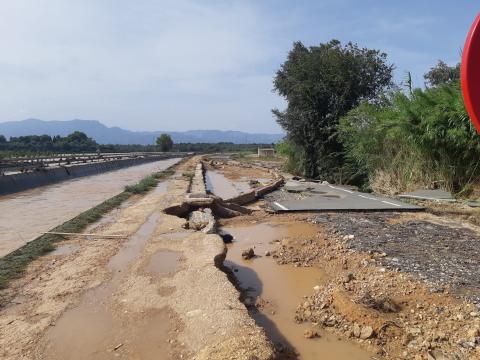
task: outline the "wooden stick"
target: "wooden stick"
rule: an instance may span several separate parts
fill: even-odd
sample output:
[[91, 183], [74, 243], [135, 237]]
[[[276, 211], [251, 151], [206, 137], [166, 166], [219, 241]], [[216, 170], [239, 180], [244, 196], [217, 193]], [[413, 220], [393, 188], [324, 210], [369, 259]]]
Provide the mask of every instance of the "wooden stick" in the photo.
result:
[[113, 238], [125, 238], [129, 236], [127, 235], [120, 235], [110, 234], [112, 235], [106, 234], [94, 234], [76, 233], [56, 232], [44, 232], [43, 234], [61, 235], [66, 236], [82, 236], [87, 237], [91, 236], [94, 237]]

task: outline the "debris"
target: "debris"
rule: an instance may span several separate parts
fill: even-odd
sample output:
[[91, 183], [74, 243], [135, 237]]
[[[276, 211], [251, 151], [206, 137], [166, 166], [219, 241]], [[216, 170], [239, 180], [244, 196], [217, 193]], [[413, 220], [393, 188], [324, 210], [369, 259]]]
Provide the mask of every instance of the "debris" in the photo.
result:
[[319, 335], [317, 331], [310, 329], [306, 330], [305, 329], [304, 336], [305, 338], [310, 339], [316, 338], [320, 336]]
[[254, 252], [253, 248], [249, 248], [249, 249], [242, 251], [242, 258], [246, 260], [248, 260], [254, 257], [255, 256], [255, 252]]
[[368, 339], [372, 337], [374, 333], [373, 328], [370, 326], [363, 326], [361, 330], [359, 338], [364, 340]]
[[120, 343], [114, 347], [113, 350], [115, 351], [122, 347], [124, 344], [122, 343]]

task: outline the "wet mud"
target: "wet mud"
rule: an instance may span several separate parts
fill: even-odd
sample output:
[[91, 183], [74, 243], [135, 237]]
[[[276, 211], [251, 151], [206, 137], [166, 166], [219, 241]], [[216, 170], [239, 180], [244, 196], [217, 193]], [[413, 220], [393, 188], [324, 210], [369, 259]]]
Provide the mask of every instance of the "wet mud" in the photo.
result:
[[[318, 230], [314, 225], [305, 223], [275, 224], [264, 224], [260, 223], [247, 226], [228, 226], [221, 228], [223, 232], [231, 234], [234, 238], [233, 244], [228, 245], [227, 257], [224, 265], [230, 269], [242, 291], [242, 299], [248, 308], [251, 315], [260, 326], [264, 328], [271, 340], [277, 344], [277, 349], [284, 350], [285, 358], [296, 358], [306, 360], [310, 360], [322, 358], [329, 359], [352, 359], [365, 360], [370, 359], [371, 355], [352, 343], [338, 340], [335, 336], [325, 332], [319, 332], [309, 323], [299, 324], [295, 322], [295, 311], [305, 295], [311, 293], [314, 287], [328, 282], [326, 275], [322, 270], [316, 267], [295, 267], [291, 265], [277, 265], [274, 259], [269, 255], [279, 243], [288, 243], [289, 239], [299, 236], [314, 236]], [[246, 260], [242, 258], [242, 251], [250, 248], [254, 249], [255, 255], [252, 259]], [[292, 349], [295, 355], [288, 355]]]
[[378, 258], [381, 265], [391, 270], [407, 272], [428, 283], [433, 291], [442, 291], [448, 286], [451, 292], [467, 299], [480, 307], [480, 274], [478, 266], [480, 259], [478, 249], [480, 242], [480, 237], [478, 233], [457, 223], [451, 224], [441, 224], [423, 219], [408, 218], [398, 214], [365, 214], [346, 213], [344, 214], [327, 214], [315, 217], [314, 221], [323, 224], [331, 232], [340, 234], [344, 236], [353, 235], [353, 239], [348, 241], [346, 245], [349, 249], [366, 252], [374, 252], [383, 255]]

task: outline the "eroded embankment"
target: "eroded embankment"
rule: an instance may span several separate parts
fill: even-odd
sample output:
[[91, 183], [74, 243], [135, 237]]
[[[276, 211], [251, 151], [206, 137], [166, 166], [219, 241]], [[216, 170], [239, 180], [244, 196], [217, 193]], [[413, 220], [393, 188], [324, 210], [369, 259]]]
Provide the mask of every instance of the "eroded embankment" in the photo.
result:
[[[480, 359], [480, 315], [473, 301], [477, 301], [479, 294], [476, 244], [480, 240], [479, 229], [454, 220], [426, 214], [407, 214], [329, 213], [316, 216], [311, 214], [273, 214], [257, 211], [253, 214], [220, 221], [226, 239], [234, 239], [229, 252], [234, 261], [228, 264], [244, 292], [244, 300], [257, 322], [264, 326], [271, 339], [293, 346], [303, 358], [320, 356], [309, 351], [321, 351], [321, 340], [315, 338], [328, 339], [329, 334], [356, 343], [379, 359]], [[305, 298], [298, 300], [294, 309], [277, 312], [289, 302], [285, 287], [291, 288], [288, 296], [300, 288]], [[293, 288], [288, 287], [288, 271], [274, 266], [290, 267], [293, 275], [298, 268], [305, 269], [305, 278], [295, 278]], [[314, 227], [316, 231], [304, 230], [281, 234], [281, 227], [294, 229], [299, 226]], [[349, 355], [353, 359], [363, 357], [360, 350]], [[343, 358], [339, 354], [347, 348], [341, 348], [332, 358]], [[314, 276], [315, 282], [301, 289]], [[271, 244], [265, 244], [264, 238], [273, 239]], [[302, 334], [310, 339], [301, 339]], [[287, 319], [280, 319], [286, 313]]]
[[[263, 332], [248, 315], [246, 309], [238, 299], [238, 292], [217, 267], [225, 255], [225, 247], [220, 236], [185, 229], [185, 219], [163, 213], [162, 210], [184, 200], [192, 178], [183, 174], [192, 172], [199, 159], [192, 159], [178, 167], [163, 191], [153, 191], [137, 199], [129, 206], [121, 210], [111, 219], [90, 230], [97, 233], [118, 234], [129, 234], [127, 241], [112, 239], [82, 241], [74, 238], [67, 242], [75, 245], [73, 252], [54, 253], [40, 258], [29, 267], [26, 276], [14, 283], [18, 295], [0, 313], [0, 344], [2, 359], [51, 359], [76, 358], [105, 359], [113, 356], [121, 358], [168, 359], [188, 358], [205, 359], [273, 359], [273, 348]], [[160, 264], [166, 257], [173, 265], [166, 270]]]

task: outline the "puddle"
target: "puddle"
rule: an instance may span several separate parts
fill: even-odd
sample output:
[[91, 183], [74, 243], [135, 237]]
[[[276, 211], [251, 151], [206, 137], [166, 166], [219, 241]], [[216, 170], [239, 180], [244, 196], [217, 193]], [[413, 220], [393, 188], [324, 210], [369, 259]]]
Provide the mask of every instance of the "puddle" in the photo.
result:
[[[46, 339], [45, 359], [69, 359], [73, 360], [82, 359], [110, 359], [115, 356], [121, 358], [166, 359], [165, 348], [169, 323], [165, 310], [157, 311], [151, 314], [130, 314], [114, 315], [109, 309], [108, 303], [116, 291], [129, 267], [140, 254], [149, 238], [153, 233], [160, 215], [159, 213], [153, 213], [147, 220], [108, 263], [108, 267], [112, 273], [111, 280], [86, 293], [77, 307], [67, 310], [53, 327], [47, 332]], [[124, 327], [125, 318], [122, 316], [134, 316], [135, 327]], [[126, 344], [120, 348], [114, 350], [118, 344]], [[169, 264], [171, 267], [172, 261], [169, 257]]]
[[148, 264], [144, 268], [146, 272], [159, 276], [166, 276], [171, 274], [177, 271], [182, 254], [181, 252], [166, 250], [160, 250], [153, 254]]
[[166, 193], [168, 186], [169, 182], [167, 181], [162, 181], [157, 184], [157, 185], [152, 191], [153, 194], [162, 194]]
[[72, 254], [80, 248], [80, 245], [76, 244], [66, 244], [58, 246], [53, 252], [52, 250], [51, 255], [60, 256], [64, 256]]
[[[314, 267], [306, 268], [296, 267], [289, 265], [277, 265], [271, 257], [264, 256], [265, 252], [275, 249], [271, 242], [288, 237], [302, 236], [315, 236], [317, 229], [314, 225], [306, 223], [272, 225], [266, 224], [256, 224], [244, 227], [225, 227], [221, 229], [234, 236], [234, 243], [228, 246], [227, 258], [224, 264], [233, 270], [239, 284], [245, 291], [246, 295], [265, 305], [258, 310], [251, 310], [251, 315], [257, 323], [265, 329], [268, 335], [273, 341], [288, 344], [299, 354], [299, 358], [303, 360], [331, 359], [342, 360], [368, 360], [372, 356], [355, 345], [345, 341], [341, 341], [331, 334], [320, 330], [321, 337], [317, 339], [306, 339], [303, 334], [305, 330], [315, 328], [311, 325], [294, 323], [295, 308], [302, 302], [303, 296], [313, 293], [313, 287], [327, 280], [324, 272], [320, 269]], [[255, 253], [261, 256], [248, 260], [241, 259], [242, 250], [255, 246]]]
[[248, 182], [248, 179], [243, 177], [240, 181], [233, 181], [227, 178], [219, 172], [210, 170], [206, 170], [205, 177], [206, 186], [207, 190], [223, 199], [228, 199], [234, 197], [251, 190], [251, 188]]

